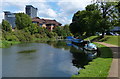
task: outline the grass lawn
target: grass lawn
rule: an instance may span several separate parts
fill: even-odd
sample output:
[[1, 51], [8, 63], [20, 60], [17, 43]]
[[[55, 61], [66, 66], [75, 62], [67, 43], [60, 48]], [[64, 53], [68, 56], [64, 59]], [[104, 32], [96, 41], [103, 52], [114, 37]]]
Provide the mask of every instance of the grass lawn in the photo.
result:
[[104, 36], [106, 37], [100, 40], [103, 41], [103, 42], [111, 44], [120, 46], [120, 36]]
[[14, 44], [19, 44], [21, 42], [15, 41], [0, 41], [0, 48], [3, 48], [8, 47]]
[[99, 36], [92, 36], [85, 39], [85, 40], [89, 40], [87, 39], [92, 40], [94, 41], [94, 40], [107, 43], [120, 46], [120, 36], [118, 36], [106, 35], [104, 38], [100, 39]]
[[111, 65], [112, 59], [112, 53], [111, 49], [103, 45], [102, 45], [95, 43], [99, 48], [99, 49], [101, 53], [100, 57], [99, 57], [95, 59], [91, 62], [90, 61], [89, 65], [87, 65], [86, 64], [85, 69], [82, 69], [78, 72], [81, 74], [77, 75], [73, 75], [72, 77], [73, 79], [77, 77], [99, 77], [98, 79], [100, 78], [101, 79], [100, 77], [108, 77], [107, 76]]

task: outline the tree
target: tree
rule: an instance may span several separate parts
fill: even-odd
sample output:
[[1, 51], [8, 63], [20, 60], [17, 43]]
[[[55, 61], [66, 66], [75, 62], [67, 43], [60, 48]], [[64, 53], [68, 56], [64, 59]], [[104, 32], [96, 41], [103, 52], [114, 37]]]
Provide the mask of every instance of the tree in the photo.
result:
[[118, 19], [118, 11], [115, 6], [117, 4], [113, 2], [100, 2], [96, 4], [100, 5], [99, 6], [99, 11], [100, 9], [101, 13], [102, 18], [100, 22], [100, 26], [102, 34], [102, 37], [104, 37], [104, 32], [108, 30], [110, 29], [108, 28], [110, 28], [114, 25], [116, 24], [114, 23], [116, 19], [117, 21]]
[[39, 33], [38, 32], [38, 28], [37, 24], [33, 24], [33, 23], [28, 27], [31, 34]]
[[100, 11], [95, 10], [91, 9], [88, 8], [88, 5], [87, 8], [88, 11], [84, 10], [82, 11], [78, 11], [78, 12], [74, 14], [72, 22], [70, 25], [70, 29], [71, 31], [74, 35], [78, 35], [78, 34], [82, 36], [84, 34], [88, 36], [92, 35], [97, 31], [98, 21], [101, 17], [100, 15]]
[[11, 27], [9, 22], [5, 20], [2, 20], [2, 29], [6, 31], [11, 32], [12, 31], [12, 27]]
[[65, 32], [65, 36], [71, 36], [71, 34], [70, 29], [68, 24], [67, 24], [65, 25], [64, 25], [63, 29]]
[[18, 29], [23, 29], [30, 26], [32, 22], [31, 18], [26, 14], [22, 13], [17, 13], [15, 17], [16, 17], [16, 21], [15, 22]]
[[118, 9], [119, 13], [118, 14], [119, 18], [117, 22], [118, 22], [118, 25], [120, 25], [120, 0], [116, 6]]
[[98, 31], [102, 33], [102, 37], [104, 37], [104, 32], [109, 30], [112, 26], [116, 24], [115, 21], [118, 20], [117, 13], [117, 11], [115, 7], [115, 3], [109, 3], [105, 2], [107, 3], [100, 2], [102, 3], [97, 3], [91, 4], [87, 6], [86, 5], [86, 10], [78, 11], [78, 12], [74, 14], [72, 22], [70, 25], [70, 29], [73, 34], [79, 34], [81, 35], [86, 34], [87, 36], [92, 35], [96, 32]]

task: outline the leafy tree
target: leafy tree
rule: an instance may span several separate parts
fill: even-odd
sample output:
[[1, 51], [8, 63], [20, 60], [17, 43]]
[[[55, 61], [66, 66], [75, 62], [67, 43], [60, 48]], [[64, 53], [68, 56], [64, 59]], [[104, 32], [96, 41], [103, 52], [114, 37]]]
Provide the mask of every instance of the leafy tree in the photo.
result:
[[120, 0], [116, 6], [118, 9], [119, 13], [118, 14], [119, 18], [117, 22], [118, 22], [118, 25], [120, 25]]
[[17, 13], [16, 16], [16, 21], [15, 22], [18, 29], [23, 29], [30, 26], [32, 22], [31, 18], [26, 14], [22, 13]]
[[[99, 23], [98, 24], [98, 20], [102, 17], [100, 15], [100, 11], [95, 10], [93, 11], [89, 9], [91, 11], [82, 10], [84, 11], [78, 11], [78, 12], [74, 14], [73, 18], [73, 22], [70, 24], [70, 28], [71, 32], [75, 35], [80, 35], [83, 36], [81, 35], [86, 34], [88, 36], [95, 33], [97, 31], [97, 27]], [[87, 7], [88, 9], [88, 6]]]
[[104, 37], [104, 32], [108, 30], [114, 25], [115, 25], [115, 21], [118, 19], [117, 15], [117, 11], [115, 7], [115, 3], [101, 3], [103, 2], [99, 3], [99, 4], [97, 3], [91, 4], [87, 6], [86, 5], [86, 10], [80, 11], [78, 11], [78, 12], [74, 14], [72, 22], [70, 25], [70, 29], [73, 34], [77, 34], [81, 35], [86, 34], [87, 36], [92, 35], [96, 32], [98, 32], [96, 31], [102, 32], [102, 37]]
[[68, 24], [67, 24], [65, 25], [64, 25], [63, 29], [64, 29], [66, 36], [71, 36], [71, 34], [70, 29]]
[[116, 19], [117, 21], [118, 19], [118, 11], [115, 6], [117, 4], [113, 2], [101, 2], [96, 4], [100, 5], [99, 6], [99, 8], [101, 12], [102, 20], [100, 22], [100, 26], [102, 34], [102, 37], [104, 37], [104, 32], [108, 30], [110, 29], [108, 28], [110, 28], [114, 25], [116, 24], [114, 23]]
[[29, 27], [27, 27], [30, 33], [33, 34], [38, 33], [38, 26], [37, 25], [32, 23]]
[[99, 10], [98, 5], [99, 4], [94, 4], [96, 3], [88, 5], [85, 7], [86, 11], [90, 11]]
[[9, 22], [5, 20], [2, 20], [2, 28], [3, 30], [11, 32], [12, 31], [12, 27], [11, 27]]

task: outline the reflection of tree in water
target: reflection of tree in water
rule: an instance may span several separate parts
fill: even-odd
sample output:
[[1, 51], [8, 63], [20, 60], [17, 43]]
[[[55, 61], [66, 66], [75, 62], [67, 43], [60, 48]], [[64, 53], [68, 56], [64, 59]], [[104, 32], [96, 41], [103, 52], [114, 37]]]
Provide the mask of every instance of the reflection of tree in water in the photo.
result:
[[67, 50], [68, 49], [70, 49], [70, 47], [66, 45], [66, 42], [62, 41], [47, 41], [47, 45], [48, 44], [56, 48], [63, 48]]
[[88, 64], [89, 61], [88, 58], [87, 54], [82, 51], [82, 50], [74, 48], [75, 47], [71, 47], [70, 52], [71, 52], [73, 56], [73, 60], [72, 61], [73, 65], [77, 67], [78, 68], [84, 68], [84, 66]]

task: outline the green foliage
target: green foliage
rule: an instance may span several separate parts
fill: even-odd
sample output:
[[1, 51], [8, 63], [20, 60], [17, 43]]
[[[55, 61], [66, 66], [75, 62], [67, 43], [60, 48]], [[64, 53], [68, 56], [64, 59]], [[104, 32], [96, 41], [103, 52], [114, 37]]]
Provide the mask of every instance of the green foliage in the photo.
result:
[[15, 22], [18, 29], [23, 29], [30, 26], [32, 22], [31, 18], [26, 14], [22, 13], [17, 13], [15, 17], [16, 17], [16, 21]]
[[98, 4], [94, 4], [96, 3], [88, 5], [85, 7], [86, 11], [91, 11], [98, 10]]
[[65, 37], [68, 36], [72, 36], [71, 32], [70, 31], [69, 25], [66, 24], [63, 28], [63, 29], [65, 32]]
[[19, 40], [15, 35], [14, 36], [12, 32], [7, 32], [3, 31], [2, 36], [3, 41], [4, 40], [11, 41], [19, 41]]
[[22, 30], [17, 30], [13, 32], [15, 33], [14, 34], [19, 40], [20, 41], [24, 42], [31, 41], [34, 39], [32, 35], [29, 33]]
[[84, 35], [89, 36], [94, 35], [96, 31], [97, 32], [102, 32], [103, 35], [105, 33], [103, 32], [110, 30], [111, 27], [117, 23], [118, 17], [117, 18], [118, 12], [116, 8], [115, 9], [115, 4], [113, 3], [109, 3], [109, 2], [107, 3], [102, 3], [96, 4], [98, 3], [91, 4], [86, 6], [86, 10], [79, 11], [75, 13], [73, 17], [72, 22], [70, 25], [70, 29], [73, 34], [75, 35], [77, 34], [82, 36], [85, 32], [86, 34]]
[[2, 29], [6, 31], [11, 32], [12, 31], [12, 27], [11, 27], [9, 22], [5, 20], [2, 20]]
[[52, 31], [56, 33], [57, 33], [58, 36], [64, 36], [62, 37], [71, 36], [72, 35], [69, 28], [69, 25], [64, 25], [66, 26], [61, 26], [57, 27]]
[[32, 34], [38, 33], [38, 26], [37, 25], [32, 23], [28, 28], [27, 26], [24, 30], [26, 31], [24, 32], [28, 32]]
[[82, 10], [84, 11], [78, 11], [78, 12], [74, 14], [73, 18], [73, 22], [70, 24], [70, 28], [71, 32], [75, 35], [77, 34], [82, 36], [85, 32], [87, 36], [92, 35], [98, 30], [98, 27], [97, 27], [99, 24], [99, 22], [98, 22], [101, 17], [100, 15], [100, 11], [94, 10], [96, 11], [88, 11]]
[[8, 47], [14, 44], [19, 44], [21, 42], [17, 41], [10, 41], [2, 40], [2, 42], [0, 42], [1, 43], [3, 44], [0, 46], [1, 49], [1, 47], [4, 48]]

